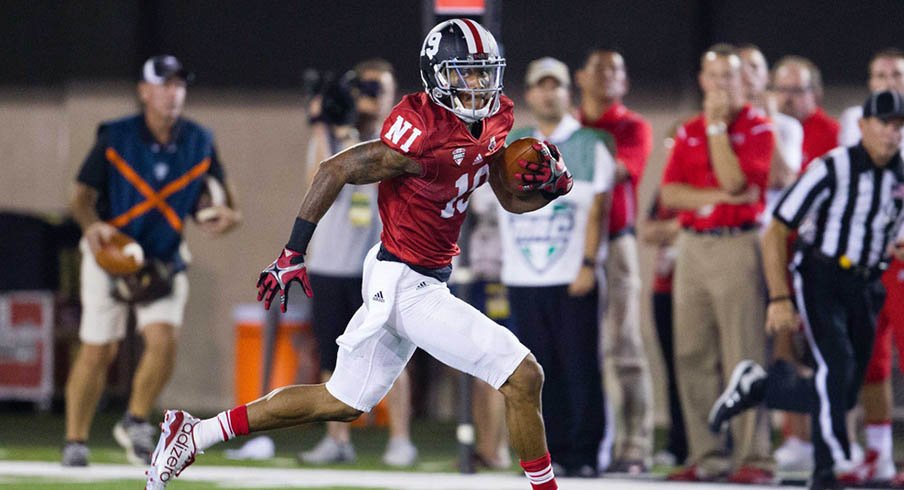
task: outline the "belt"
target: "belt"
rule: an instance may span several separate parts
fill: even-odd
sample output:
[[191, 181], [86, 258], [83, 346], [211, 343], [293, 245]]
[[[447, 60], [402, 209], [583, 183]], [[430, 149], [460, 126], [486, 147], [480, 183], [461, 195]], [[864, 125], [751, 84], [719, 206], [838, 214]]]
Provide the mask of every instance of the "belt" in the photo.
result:
[[377, 255], [377, 259], [383, 261], [399, 262], [404, 264], [413, 270], [425, 276], [433, 278], [445, 283], [449, 280], [452, 270], [451, 264], [447, 266], [439, 268], [429, 268], [410, 264], [386, 250], [381, 242], [380, 248]]
[[831, 266], [843, 273], [864, 281], [871, 281], [880, 278], [882, 274], [887, 267], [886, 263], [882, 262], [872, 267], [855, 265], [845, 254], [838, 258], [826, 255], [817, 250], [804, 251], [806, 257], [817, 263]]
[[632, 225], [623, 228], [609, 235], [609, 240], [611, 241], [619, 238], [623, 236], [628, 234], [633, 235], [635, 234], [635, 227]]
[[758, 228], [758, 224], [754, 222], [749, 223], [745, 223], [738, 226], [729, 226], [717, 227], [700, 230], [692, 228], [684, 228], [684, 230], [697, 235], [720, 236], [732, 236], [741, 234]]

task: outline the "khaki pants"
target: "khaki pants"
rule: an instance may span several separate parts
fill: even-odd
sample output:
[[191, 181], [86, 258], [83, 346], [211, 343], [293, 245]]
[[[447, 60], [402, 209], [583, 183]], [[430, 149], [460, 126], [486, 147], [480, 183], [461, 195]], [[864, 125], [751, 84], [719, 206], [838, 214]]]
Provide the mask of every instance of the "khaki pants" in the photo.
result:
[[682, 232], [677, 243], [678, 251], [674, 280], [674, 341], [676, 376], [685, 419], [689, 445], [688, 464], [697, 464], [704, 473], [711, 475], [749, 465], [771, 470], [767, 420], [764, 410], [751, 410], [732, 419], [731, 424], [734, 446], [731, 462], [725, 457], [723, 437], [710, 432], [707, 427], [708, 414], [737, 363], [747, 358], [762, 364], [765, 356], [765, 290], [762, 277], [758, 236], [756, 230], [732, 236], [711, 236]]
[[[640, 331], [640, 302], [641, 284], [636, 237], [629, 233], [622, 235], [609, 243], [608, 257], [605, 264], [607, 283], [605, 317], [601, 336], [607, 401], [614, 410], [618, 426], [615, 459], [634, 460], [647, 460], [651, 457], [653, 441], [652, 387], [649, 366]], [[614, 421], [610, 419], [606, 437], [611, 437], [611, 429]]]

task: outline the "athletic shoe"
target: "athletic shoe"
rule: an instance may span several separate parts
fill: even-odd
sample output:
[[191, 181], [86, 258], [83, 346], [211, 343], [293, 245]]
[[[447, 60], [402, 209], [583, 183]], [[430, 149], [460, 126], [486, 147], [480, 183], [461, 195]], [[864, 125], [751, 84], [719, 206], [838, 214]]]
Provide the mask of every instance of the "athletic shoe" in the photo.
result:
[[418, 451], [409, 439], [391, 438], [388, 443], [382, 458], [383, 463], [389, 466], [398, 467], [408, 467], [413, 466], [417, 459]]
[[728, 481], [731, 483], [742, 484], [765, 485], [773, 485], [776, 481], [774, 473], [768, 470], [749, 465], [744, 465], [728, 477]]
[[573, 478], [597, 478], [599, 474], [596, 468], [589, 464], [585, 464], [577, 467], [567, 468], [564, 471], [563, 477], [567, 476]]
[[677, 469], [668, 474], [665, 480], [669, 481], [698, 482], [715, 481], [718, 476], [705, 474], [697, 465], [691, 465]]
[[311, 451], [299, 452], [298, 457], [299, 461], [303, 463], [318, 465], [346, 463], [354, 463], [356, 459], [356, 454], [354, 448], [350, 442], [340, 442], [327, 434]]
[[898, 473], [891, 481], [891, 484], [892, 488], [904, 488], [904, 472], [900, 472], [902, 473]]
[[877, 451], [871, 449], [867, 451], [864, 461], [851, 470], [838, 475], [838, 480], [844, 484], [851, 485], [861, 485], [872, 482], [886, 482], [892, 480], [895, 476], [896, 471], [894, 461], [890, 458], [882, 458]]
[[804, 441], [796, 437], [791, 436], [787, 438], [783, 444], [774, 451], [773, 455], [776, 462], [776, 467], [779, 472], [793, 472], [808, 473], [813, 470], [814, 460], [814, 451], [812, 443]]
[[180, 475], [182, 471], [193, 463], [197, 453], [193, 433], [195, 426], [201, 421], [184, 411], [166, 410], [164, 417], [164, 421], [161, 425], [161, 435], [152, 456], [152, 463], [146, 473], [147, 477], [146, 490], [163, 490], [169, 482]]
[[726, 389], [713, 405], [709, 415], [709, 427], [712, 432], [718, 433], [729, 420], [743, 411], [760, 403], [764, 396], [764, 392], [756, 382], [765, 380], [767, 375], [763, 368], [753, 361], [749, 360], [743, 360], [734, 369]]
[[115, 424], [113, 434], [116, 441], [126, 452], [126, 456], [129, 462], [135, 465], [142, 466], [146, 466], [150, 464], [151, 460], [151, 455], [154, 448], [154, 444], [155, 430], [152, 425], [146, 422], [134, 422], [125, 417]]
[[633, 475], [638, 475], [648, 473], [649, 469], [648, 465], [643, 460], [637, 459], [625, 459], [623, 460], [618, 460], [609, 467], [606, 472], [609, 473], [615, 473]]
[[75, 442], [67, 441], [62, 450], [62, 456], [61, 465], [67, 467], [83, 467], [88, 466], [88, 459], [90, 455], [90, 449], [82, 442]]

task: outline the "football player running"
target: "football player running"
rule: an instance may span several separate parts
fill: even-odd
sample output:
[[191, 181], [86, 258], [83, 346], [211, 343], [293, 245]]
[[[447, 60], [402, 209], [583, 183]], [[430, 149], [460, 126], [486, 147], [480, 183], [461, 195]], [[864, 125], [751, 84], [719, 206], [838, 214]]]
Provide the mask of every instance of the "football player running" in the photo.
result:
[[537, 145], [543, 164], [520, 163], [525, 169], [513, 183], [506, 179], [499, 157], [514, 120], [512, 101], [501, 93], [505, 62], [491, 33], [472, 19], [452, 19], [439, 24], [428, 33], [419, 56], [424, 92], [405, 96], [382, 125], [381, 139], [358, 144], [324, 161], [307, 191], [287, 245], [260, 276], [258, 297], [268, 308], [278, 293], [283, 311], [291, 284], [298, 281], [308, 296], [312, 295], [303, 258], [317, 223], [345, 184], [379, 183], [378, 206], [384, 227], [380, 241], [364, 260], [362, 295], [365, 301], [337, 341], [340, 346], [335, 372], [326, 384], [284, 386], [255, 401], [202, 421], [181, 410], [167, 411], [147, 479], [147, 489], [162, 489], [209, 446], [248, 433], [323, 421], [351, 421], [370, 410], [386, 394], [418, 346], [447, 365], [482, 379], [504, 395], [511, 443], [534, 490], [557, 489], [545, 438], [540, 399], [544, 373], [532, 354], [509, 331], [451, 294], [445, 284], [451, 272], [451, 258], [460, 252], [456, 243], [472, 191], [488, 181], [504, 209], [518, 214], [538, 209], [571, 189], [572, 179], [554, 145]]

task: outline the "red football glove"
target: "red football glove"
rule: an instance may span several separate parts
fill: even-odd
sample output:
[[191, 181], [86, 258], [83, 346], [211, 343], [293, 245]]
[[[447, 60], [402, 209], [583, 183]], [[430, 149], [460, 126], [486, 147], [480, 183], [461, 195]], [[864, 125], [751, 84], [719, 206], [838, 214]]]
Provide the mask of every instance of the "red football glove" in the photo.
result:
[[521, 181], [520, 190], [527, 192], [532, 191], [539, 191], [550, 200], [568, 193], [573, 185], [573, 178], [565, 165], [560, 153], [555, 145], [548, 142], [540, 144], [534, 144], [533, 148], [539, 153], [543, 161], [539, 163], [533, 163], [521, 159], [518, 164], [528, 172], [522, 173], [516, 173], [515, 177]]
[[289, 289], [294, 280], [301, 284], [306, 295], [311, 298], [313, 294], [303, 260], [303, 254], [285, 247], [277, 259], [261, 272], [257, 283], [258, 291], [257, 301], [263, 300], [265, 308], [269, 309], [272, 301], [276, 294], [280, 293], [281, 312], [286, 312]]

